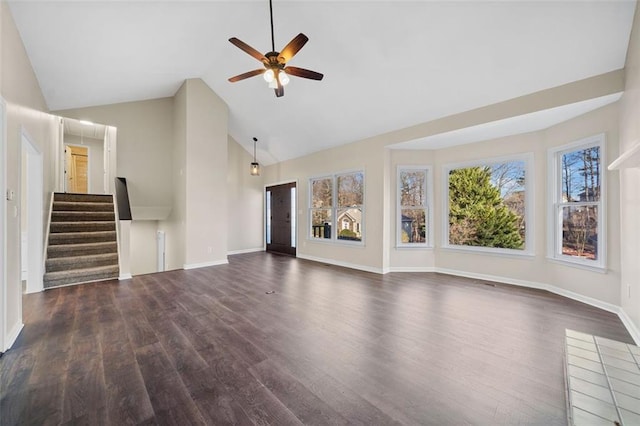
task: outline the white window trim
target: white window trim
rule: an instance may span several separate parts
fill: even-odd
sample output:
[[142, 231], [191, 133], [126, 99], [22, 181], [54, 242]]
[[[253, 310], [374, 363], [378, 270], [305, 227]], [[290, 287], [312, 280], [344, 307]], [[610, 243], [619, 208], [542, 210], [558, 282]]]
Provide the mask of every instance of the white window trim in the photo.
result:
[[[364, 168], [343, 171], [331, 174], [326, 174], [308, 177], [308, 226], [306, 232], [307, 240], [314, 243], [335, 244], [360, 247], [365, 245], [366, 225], [365, 215], [366, 211], [366, 174]], [[337, 206], [338, 196], [337, 179], [341, 176], [349, 175], [356, 173], [362, 173], [363, 177], [363, 204], [360, 206], [362, 211], [361, 234], [361, 241], [355, 241], [338, 239], [338, 210], [341, 208]], [[331, 234], [330, 238], [315, 238], [311, 235], [312, 217], [312, 210], [326, 209], [331, 211], [332, 217]], [[316, 180], [321, 180], [324, 179], [332, 179], [332, 204], [331, 208], [315, 208], [312, 206], [313, 194], [313, 189], [312, 182]]]
[[[396, 248], [407, 249], [422, 249], [434, 247], [434, 235], [433, 237], [434, 224], [433, 181], [432, 166], [412, 165], [397, 165], [396, 182]], [[426, 224], [427, 228], [426, 233], [427, 237], [425, 243], [403, 243], [401, 237], [402, 233], [401, 228], [401, 212], [402, 208], [401, 204], [400, 187], [401, 181], [400, 176], [403, 171], [426, 171], [426, 179], [425, 186], [426, 196], [424, 209], [426, 210], [427, 216]]]
[[[605, 134], [601, 133], [560, 146], [548, 149], [548, 177], [547, 204], [548, 208], [547, 229], [547, 259], [562, 264], [598, 272], [606, 272], [607, 266], [606, 262], [607, 252], [606, 244], [607, 236], [606, 232], [607, 192], [606, 166], [606, 139]], [[600, 147], [600, 201], [595, 203], [598, 207], [599, 214], [598, 223], [598, 245], [597, 249], [598, 259], [594, 261], [579, 258], [562, 254], [561, 249], [562, 242], [561, 238], [562, 232], [560, 228], [562, 221], [555, 215], [560, 213], [557, 205], [566, 203], [558, 203], [562, 193], [561, 184], [561, 169], [560, 156], [565, 153], [596, 146]]]
[[[529, 257], [534, 256], [535, 245], [533, 228], [535, 219], [534, 214], [535, 209], [533, 208], [535, 189], [534, 184], [535, 180], [534, 171], [534, 156], [532, 152], [519, 154], [482, 159], [458, 163], [444, 164], [442, 174], [443, 213], [442, 228], [442, 248], [455, 251], [482, 253], [488, 253], [510, 257]], [[455, 245], [449, 244], [449, 172], [455, 169], [475, 167], [491, 166], [498, 163], [512, 162], [515, 161], [521, 161], [525, 163], [525, 221], [526, 225], [525, 234], [525, 246], [524, 250], [471, 246]]]

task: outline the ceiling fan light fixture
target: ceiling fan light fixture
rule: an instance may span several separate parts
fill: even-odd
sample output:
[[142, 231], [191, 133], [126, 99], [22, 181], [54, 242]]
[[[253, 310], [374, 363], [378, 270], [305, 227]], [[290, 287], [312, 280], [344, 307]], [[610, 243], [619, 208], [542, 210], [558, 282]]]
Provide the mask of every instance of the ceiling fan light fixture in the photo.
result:
[[284, 70], [280, 70], [278, 74], [278, 78], [282, 86], [286, 86], [289, 83], [290, 79], [288, 75], [286, 74]]
[[264, 80], [268, 83], [271, 83], [275, 78], [274, 70], [272, 69], [268, 69], [264, 72], [263, 76]]
[[[271, 51], [263, 54], [235, 37], [228, 39], [232, 44], [262, 63], [267, 70], [257, 69], [237, 75], [228, 79], [232, 83], [262, 74], [270, 89], [274, 89], [276, 97], [280, 97], [284, 96], [284, 86], [288, 84], [290, 80], [290, 75], [313, 80], [322, 80], [323, 74], [313, 71], [301, 68], [288, 66], [287, 64], [309, 40], [307, 36], [302, 33], [300, 33], [295, 37], [279, 52], [275, 50], [272, 0], [269, 0], [270, 27], [271, 33]], [[284, 72], [285, 66], [288, 72]]]

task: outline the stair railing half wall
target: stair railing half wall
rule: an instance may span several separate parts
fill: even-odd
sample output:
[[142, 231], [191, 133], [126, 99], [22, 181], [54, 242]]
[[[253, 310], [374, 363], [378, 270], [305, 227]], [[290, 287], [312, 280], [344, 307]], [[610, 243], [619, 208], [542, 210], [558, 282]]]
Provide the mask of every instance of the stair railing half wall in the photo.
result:
[[45, 230], [45, 236], [43, 246], [43, 257], [42, 255], [43, 262], [42, 267], [43, 275], [46, 270], [46, 264], [48, 249], [50, 233], [51, 224], [51, 220], [53, 208], [54, 197], [55, 191], [52, 191], [50, 197], [50, 203], [49, 203], [47, 224]]
[[130, 264], [131, 264], [130, 239], [130, 229], [132, 217], [131, 212], [127, 186], [126, 178], [122, 177], [115, 177], [115, 190], [114, 199], [116, 218], [116, 233], [118, 250], [119, 268], [119, 279], [128, 279], [132, 278]]

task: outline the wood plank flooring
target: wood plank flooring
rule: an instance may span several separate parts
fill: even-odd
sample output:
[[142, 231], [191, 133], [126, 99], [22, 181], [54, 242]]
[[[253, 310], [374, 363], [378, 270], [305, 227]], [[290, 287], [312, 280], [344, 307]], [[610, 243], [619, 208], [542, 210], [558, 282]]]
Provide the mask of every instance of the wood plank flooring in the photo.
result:
[[231, 256], [229, 265], [140, 276], [126, 281], [110, 281], [55, 289], [24, 297], [25, 327], [14, 347], [0, 359], [0, 425], [80, 424], [93, 425], [161, 424], [180, 425], [212, 424], [331, 425], [354, 424], [489, 425], [500, 424], [567, 425], [563, 370], [564, 328], [634, 343], [616, 315], [546, 292], [432, 273], [394, 273], [382, 276], [266, 253]]

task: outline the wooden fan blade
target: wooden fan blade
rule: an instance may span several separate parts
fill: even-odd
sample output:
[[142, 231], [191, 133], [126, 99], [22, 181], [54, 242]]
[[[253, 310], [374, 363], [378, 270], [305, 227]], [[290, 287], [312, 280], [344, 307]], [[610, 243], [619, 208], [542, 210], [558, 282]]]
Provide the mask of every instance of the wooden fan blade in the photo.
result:
[[292, 59], [295, 54], [305, 45], [308, 40], [307, 36], [301, 33], [300, 33], [289, 42], [282, 50], [278, 58], [281, 63], [285, 63]]
[[263, 69], [257, 69], [229, 78], [228, 81], [231, 82], [235, 82], [249, 78], [258, 75], [262, 74], [266, 71]]
[[287, 74], [299, 77], [315, 80], [323, 80], [323, 74], [313, 71], [297, 67], [288, 66], [284, 70]]
[[233, 37], [228, 40], [236, 46], [256, 59], [262, 62], [268, 62], [267, 58], [261, 53], [252, 47], [240, 40], [234, 37]]

